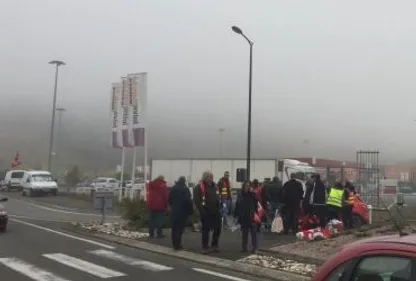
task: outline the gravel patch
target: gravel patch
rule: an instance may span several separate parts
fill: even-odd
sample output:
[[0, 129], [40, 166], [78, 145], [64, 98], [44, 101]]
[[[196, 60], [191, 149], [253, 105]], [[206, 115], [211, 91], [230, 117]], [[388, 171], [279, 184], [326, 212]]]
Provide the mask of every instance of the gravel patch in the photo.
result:
[[136, 231], [129, 229], [126, 224], [118, 223], [103, 223], [105, 224], [97, 223], [76, 223], [74, 225], [88, 231], [102, 233], [111, 235], [125, 238], [137, 240], [150, 237], [148, 233]]
[[238, 262], [250, 264], [266, 268], [280, 270], [311, 277], [314, 275], [317, 270], [317, 266], [312, 264], [303, 263], [292, 260], [286, 259], [282, 259], [271, 256], [254, 254], [239, 260]]

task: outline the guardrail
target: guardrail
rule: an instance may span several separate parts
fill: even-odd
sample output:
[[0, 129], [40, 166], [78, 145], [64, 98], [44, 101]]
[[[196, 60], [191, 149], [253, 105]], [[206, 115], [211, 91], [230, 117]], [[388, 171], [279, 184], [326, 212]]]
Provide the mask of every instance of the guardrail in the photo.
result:
[[[66, 194], [70, 196], [74, 196], [82, 198], [88, 198], [92, 200], [96, 191], [112, 191], [114, 195], [114, 197], [118, 197], [120, 192], [123, 188], [116, 188], [112, 189], [108, 188], [96, 188], [88, 186], [83, 186], [85, 187], [60, 187], [58, 193], [62, 194]], [[132, 188], [124, 188], [124, 196], [122, 197], [127, 197], [132, 199], [135, 198], [139, 198], [144, 196], [144, 187], [136, 187]]]

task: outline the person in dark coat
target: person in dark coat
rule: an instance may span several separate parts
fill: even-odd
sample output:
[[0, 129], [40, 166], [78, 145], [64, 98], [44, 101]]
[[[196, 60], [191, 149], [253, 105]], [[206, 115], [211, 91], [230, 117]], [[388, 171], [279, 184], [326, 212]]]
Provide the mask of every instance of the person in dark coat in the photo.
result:
[[306, 181], [305, 186], [306, 188], [305, 197], [302, 204], [303, 212], [304, 210], [305, 215], [312, 215], [313, 213], [313, 207], [312, 205], [309, 201], [310, 197], [314, 184], [315, 178], [315, 173], [311, 178]]
[[283, 215], [284, 233], [288, 234], [290, 229], [295, 235], [298, 231], [298, 223], [301, 205], [304, 193], [303, 187], [301, 183], [296, 180], [294, 173], [290, 174], [291, 179], [284, 184], [283, 189], [283, 195], [282, 201], [284, 204], [283, 211]]
[[326, 206], [327, 190], [323, 182], [322, 182], [319, 174], [315, 174], [314, 179], [313, 185], [308, 186], [305, 195], [305, 201], [306, 201], [304, 205], [308, 205], [311, 206], [312, 214], [317, 216], [319, 220], [319, 227], [325, 227], [327, 222], [326, 215]]
[[278, 177], [274, 177], [272, 181], [270, 183], [265, 186], [265, 190], [264, 192], [266, 193], [267, 201], [270, 203], [271, 209], [270, 211], [274, 213], [276, 209], [280, 207], [282, 203], [282, 192], [283, 188], [282, 183], [279, 179]]
[[181, 176], [176, 183], [169, 193], [168, 199], [171, 212], [171, 233], [172, 245], [175, 250], [179, 250], [183, 249], [182, 242], [182, 236], [185, 228], [188, 221], [188, 217], [193, 214], [193, 204], [190, 191], [186, 185], [186, 181], [185, 177]]
[[237, 220], [241, 227], [242, 237], [242, 251], [247, 253], [248, 240], [248, 236], [250, 233], [251, 239], [252, 252], [256, 251], [258, 247], [258, 242], [257, 238], [256, 225], [254, 222], [254, 216], [257, 212], [257, 208], [258, 202], [256, 198], [256, 194], [251, 191], [250, 182], [247, 181], [243, 183], [242, 189], [239, 193], [237, 199], [236, 205], [234, 211], [234, 216]]
[[[213, 174], [207, 171], [203, 173], [202, 179], [199, 184], [194, 187], [193, 194], [194, 203], [199, 213], [201, 224], [203, 254], [207, 254], [211, 252], [218, 252], [219, 240], [221, 233], [221, 229], [222, 225], [221, 220], [221, 199], [217, 185], [213, 181]], [[211, 245], [209, 248], [209, 241], [210, 231], [213, 231]]]

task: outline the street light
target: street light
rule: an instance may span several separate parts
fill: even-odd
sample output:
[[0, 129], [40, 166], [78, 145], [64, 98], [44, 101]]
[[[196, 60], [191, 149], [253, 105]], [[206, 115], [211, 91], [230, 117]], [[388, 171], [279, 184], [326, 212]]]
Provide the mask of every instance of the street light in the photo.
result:
[[244, 37], [249, 44], [250, 48], [249, 63], [249, 91], [248, 112], [248, 119], [247, 140], [247, 154], [246, 175], [246, 180], [250, 180], [250, 172], [251, 150], [251, 110], [252, 104], [251, 106], [252, 100], [252, 66], [253, 48], [254, 42], [249, 39], [243, 32], [240, 28], [236, 26], [232, 26], [231, 29], [236, 33]]
[[59, 161], [61, 157], [60, 145], [62, 126], [62, 122], [63, 114], [66, 110], [65, 108], [59, 107], [55, 109], [58, 113], [58, 118], [57, 137], [55, 150], [57, 154], [57, 155], [55, 158], [55, 169], [54, 169], [57, 174], [58, 177], [59, 173]]
[[219, 128], [218, 131], [219, 131], [220, 141], [220, 156], [221, 160], [223, 157], [223, 153], [224, 139], [224, 135], [223, 137], [225, 130], [224, 128]]
[[54, 134], [55, 117], [56, 111], [57, 90], [58, 83], [58, 79], [59, 67], [66, 64], [62, 61], [54, 60], [55, 61], [50, 61], [49, 64], [52, 64], [56, 66], [55, 75], [55, 81], [54, 90], [53, 101], [52, 116], [50, 132], [49, 150], [48, 153], [48, 171], [51, 171], [52, 155], [53, 148]]

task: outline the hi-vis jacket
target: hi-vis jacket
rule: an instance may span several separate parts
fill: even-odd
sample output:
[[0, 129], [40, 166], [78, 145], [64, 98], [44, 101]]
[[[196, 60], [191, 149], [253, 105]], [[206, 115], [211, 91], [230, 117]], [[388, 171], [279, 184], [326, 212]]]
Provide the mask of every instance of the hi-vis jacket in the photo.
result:
[[354, 205], [356, 197], [355, 193], [353, 192], [347, 192], [349, 193], [348, 197], [347, 204], [352, 206], [353, 205]]
[[334, 187], [335, 188], [331, 188], [327, 201], [326, 205], [342, 208], [343, 204], [344, 189], [338, 189]]
[[223, 178], [221, 178], [218, 183], [219, 192], [220, 192], [222, 200], [223, 199], [231, 199], [231, 188], [229, 180], [228, 181]]

